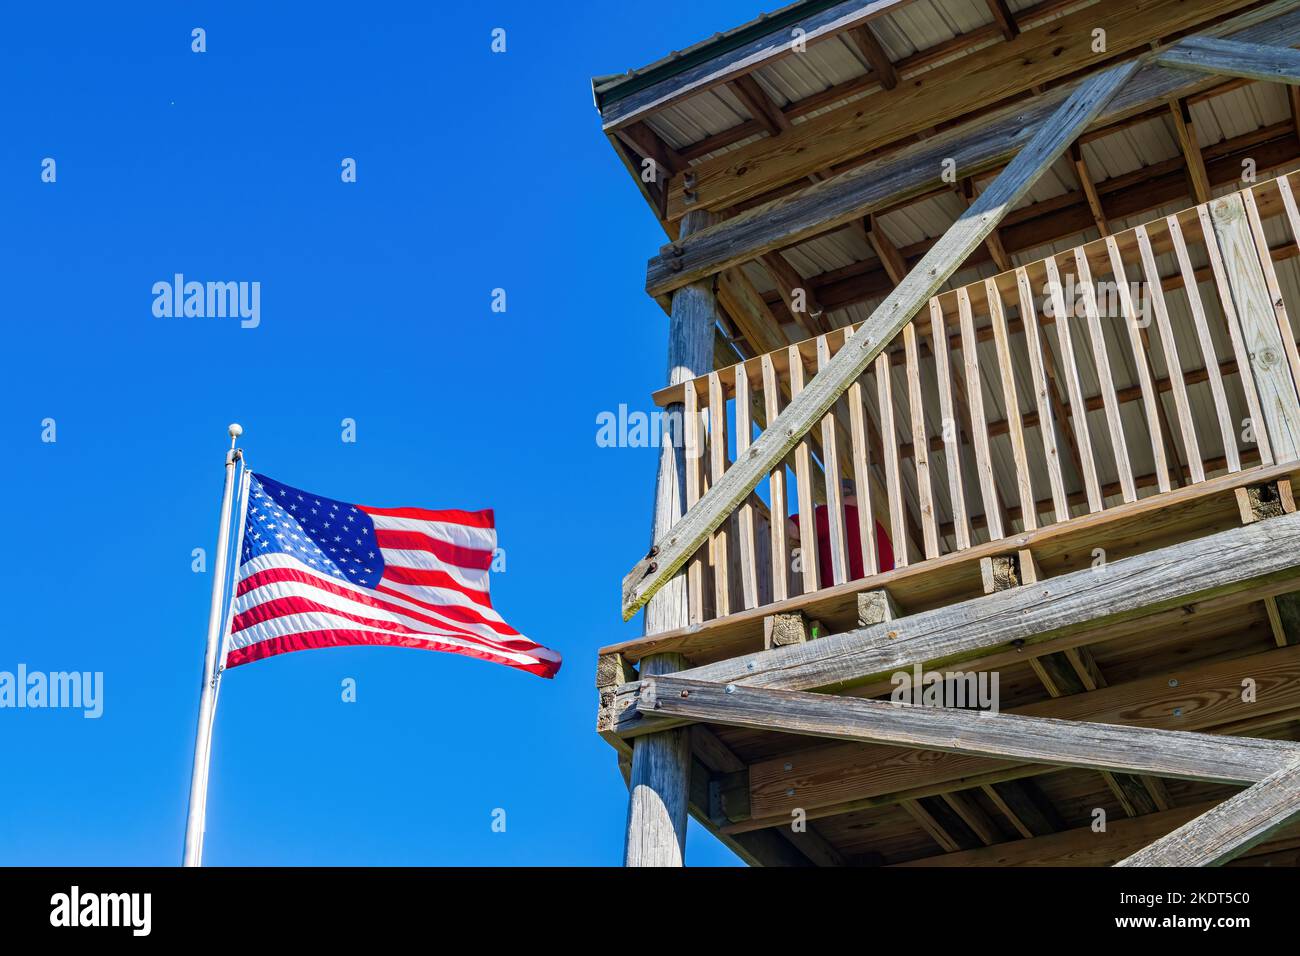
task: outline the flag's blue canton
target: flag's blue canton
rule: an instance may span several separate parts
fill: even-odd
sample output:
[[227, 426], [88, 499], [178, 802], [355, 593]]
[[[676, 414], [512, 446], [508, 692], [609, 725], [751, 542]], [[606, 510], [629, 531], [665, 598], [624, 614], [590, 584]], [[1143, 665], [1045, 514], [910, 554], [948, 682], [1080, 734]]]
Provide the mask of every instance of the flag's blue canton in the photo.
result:
[[366, 587], [374, 587], [381, 577], [384, 567], [371, 518], [353, 505], [301, 491], [255, 473], [251, 478], [241, 564], [266, 553], [288, 553], [314, 570]]

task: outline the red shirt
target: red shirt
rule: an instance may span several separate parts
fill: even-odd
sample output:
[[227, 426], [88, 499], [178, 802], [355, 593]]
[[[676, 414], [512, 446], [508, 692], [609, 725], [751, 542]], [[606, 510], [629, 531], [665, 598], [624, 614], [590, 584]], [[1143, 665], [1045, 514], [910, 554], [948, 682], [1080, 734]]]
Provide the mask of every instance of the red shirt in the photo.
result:
[[[822, 588], [834, 583], [828, 508], [824, 505], [814, 507], [817, 537], [819, 582]], [[848, 575], [850, 580], [859, 579], [865, 576], [862, 544], [858, 523], [858, 511], [855, 505], [844, 505], [845, 532], [849, 561]], [[894, 569], [894, 559], [890, 537], [879, 521], [874, 521], [880, 572]], [[798, 527], [799, 514], [791, 517]]]

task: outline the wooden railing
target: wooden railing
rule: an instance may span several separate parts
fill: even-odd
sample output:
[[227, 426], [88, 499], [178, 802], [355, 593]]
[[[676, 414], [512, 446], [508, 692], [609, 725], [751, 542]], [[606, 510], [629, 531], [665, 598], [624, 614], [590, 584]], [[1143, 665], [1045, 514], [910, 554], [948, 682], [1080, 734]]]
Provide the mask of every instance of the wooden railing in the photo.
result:
[[[1216, 237], [1210, 206], [1199, 206], [935, 296], [794, 450], [727, 519], [687, 564], [690, 621], [698, 623], [880, 573], [1049, 525], [1275, 460], [1274, 445], [1291, 450], [1300, 360], [1289, 315], [1300, 307], [1300, 272], [1296, 271], [1300, 217], [1293, 191], [1300, 183], [1283, 177], [1225, 197], [1244, 211], [1241, 250]], [[724, 368], [655, 395], [660, 404], [685, 404], [686, 504], [692, 506], [843, 345], [851, 326]], [[808, 514], [826, 528], [812, 534]], [[1262, 287], [1250, 293], [1250, 269]]]

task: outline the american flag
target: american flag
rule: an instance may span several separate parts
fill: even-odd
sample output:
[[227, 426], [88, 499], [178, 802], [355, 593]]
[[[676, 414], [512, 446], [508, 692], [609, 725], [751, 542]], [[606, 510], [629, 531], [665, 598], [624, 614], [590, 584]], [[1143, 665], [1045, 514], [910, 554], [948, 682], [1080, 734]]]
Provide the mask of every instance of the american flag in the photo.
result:
[[521, 636], [491, 606], [488, 581], [496, 543], [492, 512], [364, 507], [305, 492], [259, 474], [251, 474], [226, 668], [292, 651], [343, 645], [380, 645], [422, 648], [461, 654], [521, 669], [550, 679], [560, 669], [560, 655]]

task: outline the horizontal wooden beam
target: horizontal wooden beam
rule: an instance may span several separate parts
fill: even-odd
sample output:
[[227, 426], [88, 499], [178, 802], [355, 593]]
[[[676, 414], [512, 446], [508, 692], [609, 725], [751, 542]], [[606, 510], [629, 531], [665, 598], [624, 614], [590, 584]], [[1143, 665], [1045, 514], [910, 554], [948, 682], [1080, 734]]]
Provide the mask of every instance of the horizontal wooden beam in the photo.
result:
[[1170, 68], [1237, 77], [1266, 82], [1278, 82], [1300, 86], [1300, 51], [1288, 47], [1203, 37], [1190, 37], [1156, 53], [1156, 62]]
[[[1168, 669], [1153, 675], [1080, 694], [1043, 700], [1009, 709], [1015, 715], [1203, 732], [1258, 733], [1263, 728], [1292, 721], [1300, 707], [1300, 647], [1286, 647], [1224, 661], [1210, 661]], [[729, 826], [734, 832], [786, 824], [794, 807], [804, 809], [809, 820], [891, 804], [903, 796], [930, 795], [973, 786], [972, 781], [1009, 774], [1024, 776], [1041, 769], [1010, 766], [1004, 761], [943, 753], [919, 763], [914, 752], [903, 747], [843, 744], [779, 753], [749, 765], [750, 794], [748, 819]], [[1250, 701], [1241, 700], [1242, 681], [1254, 680], [1258, 695]], [[1118, 641], [1124, 636], [1106, 632]]]
[[[1056, 88], [1028, 103], [1010, 107], [837, 175], [798, 192], [766, 203], [664, 247], [648, 264], [646, 291], [655, 296], [808, 238], [944, 185], [945, 160], [951, 159], [962, 176], [973, 175], [1006, 162], [1026, 144], [1037, 127], [1062, 103], [1070, 91]], [[1198, 91], [1204, 81], [1200, 75], [1153, 65], [1142, 69], [1097, 117], [1097, 124], [1110, 123]], [[1220, 24], [1213, 33], [1229, 33], [1236, 39], [1282, 46], [1300, 43], [1300, 11], [1291, 0], [1284, 0]]]
[[[1300, 514], [1292, 514], [1225, 531], [1043, 580], [1031, 587], [1017, 588], [797, 645], [761, 651], [682, 671], [678, 676], [696, 680], [798, 690], [847, 688], [919, 664], [927, 668], [972, 659], [1000, 650], [1013, 651], [1029, 643], [1146, 616], [1196, 600], [1246, 590], [1260, 582], [1292, 580], [1300, 575]], [[615, 701], [615, 730], [622, 735], [647, 731], [642, 722], [629, 718], [626, 686]]]
[[1126, 867], [1169, 866], [1218, 866], [1232, 860], [1300, 817], [1300, 761], [1285, 767], [1194, 819], [1117, 864]]
[[624, 578], [622, 607], [624, 619], [630, 618], [695, 553], [707, 537], [820, 420], [850, 385], [996, 226], [1007, 209], [1023, 197], [1047, 167], [1060, 156], [1135, 72], [1139, 63], [1131, 61], [1109, 69], [1082, 83], [1043, 123], [1029, 143], [950, 228], [816, 376], [754, 442], [743, 457], [734, 463]]
[[1235, 784], [1256, 783], [1300, 760], [1300, 745], [1289, 742], [1023, 716], [944, 707], [906, 706], [890, 702], [657, 676], [641, 680], [637, 706], [653, 723], [656, 715], [691, 719], [730, 726], [978, 756], [1022, 762], [1148, 774], [1164, 777]]

